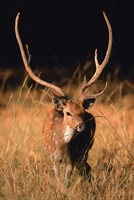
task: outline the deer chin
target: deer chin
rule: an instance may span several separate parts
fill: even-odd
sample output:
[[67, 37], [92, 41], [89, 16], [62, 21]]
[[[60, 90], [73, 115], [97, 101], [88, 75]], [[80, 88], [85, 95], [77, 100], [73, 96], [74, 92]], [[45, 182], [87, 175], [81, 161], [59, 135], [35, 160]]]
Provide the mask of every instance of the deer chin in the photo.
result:
[[72, 139], [77, 133], [77, 131], [76, 130], [72, 128], [68, 125], [65, 130], [64, 135], [64, 141], [65, 143], [69, 143]]

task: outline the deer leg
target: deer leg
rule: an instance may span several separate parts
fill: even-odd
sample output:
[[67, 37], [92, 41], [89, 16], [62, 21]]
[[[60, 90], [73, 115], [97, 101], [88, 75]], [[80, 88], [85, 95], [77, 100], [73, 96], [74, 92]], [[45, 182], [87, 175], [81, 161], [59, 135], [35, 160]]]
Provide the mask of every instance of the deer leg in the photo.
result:
[[60, 173], [58, 165], [55, 161], [53, 164], [53, 168], [56, 181], [59, 182], [60, 180]]
[[85, 177], [90, 183], [91, 179], [91, 167], [86, 161], [84, 168], [85, 173]]
[[60, 152], [56, 151], [55, 152], [52, 156], [53, 168], [56, 180], [58, 183], [60, 180], [60, 167], [62, 160]]
[[90, 183], [91, 179], [91, 169], [90, 165], [86, 162], [82, 163], [84, 164], [78, 166], [79, 174], [79, 175], [84, 177], [84, 179], [88, 180]]
[[70, 164], [69, 163], [66, 167], [65, 175], [64, 182], [65, 186], [68, 186], [69, 182], [69, 180], [71, 176], [73, 170], [73, 166]]

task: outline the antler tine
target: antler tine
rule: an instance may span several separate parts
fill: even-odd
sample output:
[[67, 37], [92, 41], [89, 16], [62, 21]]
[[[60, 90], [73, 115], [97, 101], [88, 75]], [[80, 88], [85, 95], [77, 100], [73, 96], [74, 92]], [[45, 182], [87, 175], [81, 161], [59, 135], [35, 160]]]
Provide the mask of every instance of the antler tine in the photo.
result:
[[87, 99], [90, 97], [91, 98], [96, 98], [104, 93], [107, 88], [107, 82], [105, 82], [105, 86], [103, 90], [100, 92], [92, 95], [91, 96], [88, 92], [87, 95], [83, 96], [84, 99], [82, 100]]
[[97, 58], [98, 56], [97, 49], [95, 50], [95, 54], [94, 58], [96, 67], [96, 70], [92, 78], [87, 82], [85, 81], [85, 77], [84, 80], [82, 87], [80, 91], [80, 97], [84, 92], [85, 90], [95, 82], [96, 82], [96, 81], [100, 75], [102, 71], [105, 67], [107, 64], [108, 63], [111, 52], [112, 46], [113, 37], [112, 36], [112, 29], [109, 21], [104, 11], [103, 14], [103, 15], [107, 25], [109, 34], [109, 40], [107, 49], [105, 57], [102, 63], [100, 65]]
[[15, 30], [16, 38], [18, 43], [22, 58], [24, 65], [30, 77], [36, 82], [51, 89], [52, 89], [53, 92], [58, 96], [65, 97], [66, 95], [66, 94], [63, 90], [56, 86], [41, 79], [34, 74], [31, 69], [28, 63], [25, 53], [22, 42], [21, 41], [20, 34], [19, 36], [18, 26], [20, 13], [18, 13], [15, 20]]
[[83, 95], [84, 94], [80, 93], [78, 101], [81, 102], [83, 102], [88, 99], [93, 99], [94, 98], [95, 99], [99, 96], [103, 94], [107, 88], [107, 82], [105, 82], [105, 86], [103, 90], [102, 91], [92, 95], [91, 96], [90, 92], [86, 92], [88, 93]]

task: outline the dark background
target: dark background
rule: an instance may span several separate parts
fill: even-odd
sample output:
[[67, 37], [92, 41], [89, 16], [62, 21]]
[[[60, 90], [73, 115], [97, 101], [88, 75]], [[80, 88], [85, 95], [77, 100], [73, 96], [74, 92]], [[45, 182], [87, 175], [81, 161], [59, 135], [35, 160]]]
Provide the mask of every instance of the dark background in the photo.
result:
[[18, 46], [14, 32], [14, 22], [18, 11], [21, 13], [20, 18], [19, 29], [24, 44], [28, 43], [32, 57], [32, 61], [31, 64], [33, 69], [37, 68], [43, 70], [47, 66], [51, 67], [55, 64], [58, 68], [67, 66], [70, 67], [82, 63], [88, 56], [91, 60], [93, 59], [94, 51], [97, 48], [99, 52], [99, 60], [101, 61], [104, 57], [107, 45], [108, 36], [107, 29], [102, 13], [103, 9], [105, 11], [111, 23], [113, 30], [113, 48], [108, 70], [115, 70], [116, 66], [120, 67], [120, 74], [119, 72], [120, 79], [134, 79], [134, 7], [132, 1], [107, 0], [103, 1], [88, 0], [74, 1], [76, 0], [68, 1], [64, 0], [60, 1], [56, 0], [37, 0], [33, 1], [29, 0], [4, 0], [0, 6], [0, 68], [8, 69], [9, 68], [13, 68], [19, 71], [22, 66], [22, 62]]

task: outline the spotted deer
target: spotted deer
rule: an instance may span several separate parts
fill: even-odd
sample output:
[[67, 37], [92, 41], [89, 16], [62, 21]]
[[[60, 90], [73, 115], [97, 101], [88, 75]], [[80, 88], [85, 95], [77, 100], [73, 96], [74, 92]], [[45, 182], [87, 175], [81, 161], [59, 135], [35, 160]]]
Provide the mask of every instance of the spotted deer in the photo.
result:
[[[36, 76], [32, 71], [29, 65], [20, 37], [18, 29], [19, 13], [16, 17], [15, 24], [15, 32], [24, 65], [30, 77], [37, 83], [49, 88], [53, 91], [53, 101], [54, 107], [47, 115], [44, 122], [43, 129], [44, 139], [45, 143], [46, 151], [52, 161], [55, 175], [57, 181], [63, 180], [67, 185], [71, 175], [74, 168], [84, 177], [90, 179], [91, 173], [91, 168], [87, 161], [88, 157], [88, 153], [92, 146], [94, 141], [94, 135], [96, 127], [95, 117], [87, 111], [94, 103], [97, 97], [103, 94], [106, 89], [107, 83], [104, 89], [100, 92], [96, 94], [91, 95], [86, 91], [92, 84], [96, 82], [102, 71], [108, 63], [111, 52], [112, 46], [112, 29], [109, 21], [105, 13], [103, 12], [104, 19], [107, 25], [109, 35], [107, 51], [104, 59], [100, 65], [97, 58], [97, 48], [95, 51], [94, 61], [95, 61], [96, 70], [94, 74], [91, 79], [87, 81], [85, 77], [82, 85], [79, 92], [78, 97], [76, 102], [71, 101], [65, 91], [59, 87], [45, 81]], [[61, 176], [61, 169], [64, 169], [64, 174], [63, 172]]]

